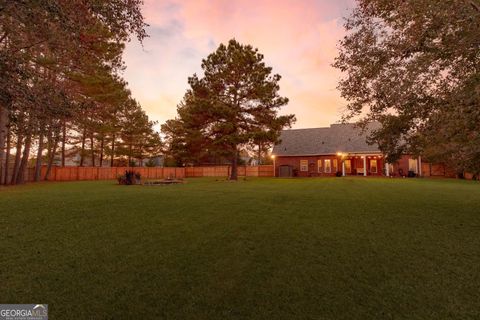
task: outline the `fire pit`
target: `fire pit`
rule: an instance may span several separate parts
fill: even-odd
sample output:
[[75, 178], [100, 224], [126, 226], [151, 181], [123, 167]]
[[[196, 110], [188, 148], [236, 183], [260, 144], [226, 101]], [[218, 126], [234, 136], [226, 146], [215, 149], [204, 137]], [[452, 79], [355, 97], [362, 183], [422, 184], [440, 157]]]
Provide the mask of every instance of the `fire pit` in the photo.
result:
[[149, 186], [165, 185], [180, 184], [184, 183], [186, 182], [182, 179], [170, 179], [166, 178], [168, 179], [156, 180], [147, 181], [142, 185]]

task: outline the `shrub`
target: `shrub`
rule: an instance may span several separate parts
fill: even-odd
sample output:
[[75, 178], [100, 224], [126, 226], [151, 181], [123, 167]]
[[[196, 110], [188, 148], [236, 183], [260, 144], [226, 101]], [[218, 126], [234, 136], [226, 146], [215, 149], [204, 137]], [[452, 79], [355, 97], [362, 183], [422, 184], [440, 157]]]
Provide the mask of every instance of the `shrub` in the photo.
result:
[[149, 159], [145, 164], [146, 167], [156, 167], [156, 161], [155, 163], [154, 159]]
[[126, 185], [139, 184], [141, 181], [141, 175], [139, 172], [135, 172], [132, 170], [126, 170], [124, 175], [119, 176], [117, 179], [119, 184], [122, 185]]

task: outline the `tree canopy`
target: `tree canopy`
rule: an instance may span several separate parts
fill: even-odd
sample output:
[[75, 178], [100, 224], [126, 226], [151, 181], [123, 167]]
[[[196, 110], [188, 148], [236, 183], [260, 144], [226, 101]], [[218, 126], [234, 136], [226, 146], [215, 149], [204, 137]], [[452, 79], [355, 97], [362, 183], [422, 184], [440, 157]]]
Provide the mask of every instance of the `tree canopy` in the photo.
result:
[[[138, 130], [149, 135], [142, 134], [145, 143], [159, 142], [159, 134], [153, 131], [153, 123], [140, 117], [126, 119], [127, 115], [142, 114], [141, 106], [133, 99], [125, 81], [120, 76], [124, 67], [122, 56], [125, 44], [133, 36], [142, 41], [146, 36], [144, 20], [141, 11], [142, 0], [78, 0], [62, 1], [56, 0], [12, 1], [0, 0], [0, 183], [22, 183], [32, 146], [37, 148], [35, 177], [39, 180], [39, 169], [42, 164], [52, 165], [61, 145], [61, 161], [64, 166], [68, 144], [81, 155], [80, 165], [84, 164], [85, 156], [89, 154], [92, 165], [102, 165], [104, 159], [109, 153], [112, 166], [114, 155], [131, 157], [132, 153], [124, 154], [118, 152], [133, 148], [116, 148], [117, 144], [121, 147], [132, 143], [122, 140], [130, 126], [139, 126]], [[16, 149], [14, 167], [9, 168], [11, 147]], [[11, 168], [14, 174], [6, 180]]]
[[179, 160], [185, 162], [199, 162], [204, 157], [210, 155], [229, 158], [232, 165], [230, 179], [237, 179], [237, 166], [240, 148], [250, 145], [266, 145], [276, 142], [282, 129], [292, 124], [295, 119], [294, 115], [278, 115], [280, 108], [288, 103], [288, 99], [279, 94], [279, 82], [281, 78], [279, 74], [272, 74], [272, 68], [265, 65], [264, 56], [251, 46], [241, 44], [232, 38], [227, 45], [222, 44], [202, 62], [203, 76], [194, 75], [188, 79], [190, 87], [177, 109], [178, 114], [177, 118], [166, 122], [162, 128], [170, 147], [170, 152]]
[[447, 163], [458, 170], [480, 173], [480, 0], [444, 0], [440, 1], [422, 0], [411, 1], [395, 0], [357, 0], [357, 6], [346, 20], [345, 25], [348, 33], [340, 43], [340, 52], [333, 65], [346, 74], [339, 84], [342, 95], [348, 102], [344, 120], [357, 119], [361, 125], [374, 120], [382, 123], [382, 128], [374, 132], [370, 138], [378, 143], [391, 162], [397, 160], [402, 153], [408, 152], [424, 156], [427, 160]]

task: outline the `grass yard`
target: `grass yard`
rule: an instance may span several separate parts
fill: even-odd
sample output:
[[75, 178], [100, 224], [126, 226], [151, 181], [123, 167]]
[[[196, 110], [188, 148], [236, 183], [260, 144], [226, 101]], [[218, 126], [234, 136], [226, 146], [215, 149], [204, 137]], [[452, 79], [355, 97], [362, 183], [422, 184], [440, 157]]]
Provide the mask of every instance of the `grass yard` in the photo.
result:
[[112, 181], [33, 184], [0, 190], [0, 303], [48, 303], [51, 319], [371, 319], [480, 319], [480, 183], [452, 180], [336, 178], [312, 179], [271, 179], [265, 178], [233, 183], [204, 179], [191, 179], [184, 185], [160, 186], [118, 186]]

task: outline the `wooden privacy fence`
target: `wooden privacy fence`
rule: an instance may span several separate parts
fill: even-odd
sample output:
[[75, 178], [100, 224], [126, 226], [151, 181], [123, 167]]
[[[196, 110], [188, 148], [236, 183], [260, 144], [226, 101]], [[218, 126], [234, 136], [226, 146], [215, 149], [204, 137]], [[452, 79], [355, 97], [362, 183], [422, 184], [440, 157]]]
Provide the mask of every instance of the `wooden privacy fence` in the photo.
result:
[[[211, 166], [209, 167], [185, 167], [185, 173], [186, 177], [229, 177], [231, 170], [231, 166]], [[272, 165], [262, 165], [260, 166], [238, 166], [238, 176], [257, 177], [274, 177], [274, 170]]]
[[[143, 179], [181, 178], [192, 177], [228, 177], [230, 173], [231, 167], [227, 166], [212, 166], [208, 167], [52, 167], [48, 181], [69, 181], [92, 180], [112, 180], [125, 173], [126, 170], [132, 170], [140, 173]], [[238, 167], [238, 175], [242, 177], [244, 176], [253, 177], [273, 177], [273, 165], [264, 165], [262, 166], [242, 166]], [[26, 181], [34, 181], [34, 168], [29, 168], [26, 173]], [[41, 172], [41, 179], [44, 180], [46, 169], [44, 165]]]
[[422, 176], [427, 177], [455, 177], [457, 173], [453, 170], [442, 164], [434, 164], [430, 163], [424, 162], [422, 164]]

